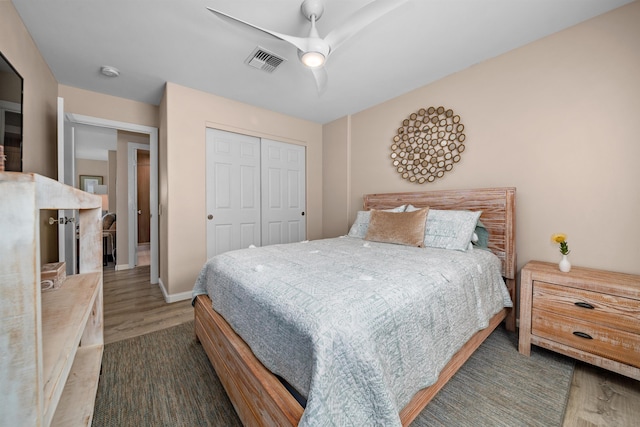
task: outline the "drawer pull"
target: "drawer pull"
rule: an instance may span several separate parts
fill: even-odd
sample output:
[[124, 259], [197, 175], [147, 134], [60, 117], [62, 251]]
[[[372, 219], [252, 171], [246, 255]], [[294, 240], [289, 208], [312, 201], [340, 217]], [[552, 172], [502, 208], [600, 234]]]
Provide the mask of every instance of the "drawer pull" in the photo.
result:
[[584, 302], [575, 302], [574, 304], [579, 307], [589, 309], [594, 309], [594, 306], [588, 303]]
[[587, 339], [594, 339], [589, 334], [582, 332], [578, 331], [574, 331], [573, 334], [579, 337]]

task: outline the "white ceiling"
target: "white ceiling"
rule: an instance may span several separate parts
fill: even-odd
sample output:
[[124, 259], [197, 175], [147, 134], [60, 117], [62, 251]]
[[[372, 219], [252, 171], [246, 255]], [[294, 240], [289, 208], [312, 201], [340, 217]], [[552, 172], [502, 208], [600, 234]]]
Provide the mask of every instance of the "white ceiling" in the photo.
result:
[[117, 131], [116, 129], [80, 124], [76, 123], [72, 124], [68, 122], [66, 123], [74, 128], [75, 158], [80, 159], [108, 161], [108, 151], [117, 151]]
[[[251, 29], [237, 26], [221, 20], [205, 9], [207, 5], [249, 22], [285, 34], [307, 36], [310, 23], [300, 13], [301, 0], [91, 0], [12, 0], [58, 83], [157, 105], [160, 101], [167, 81], [319, 123], [325, 123], [370, 107], [483, 61], [623, 5], [632, 0], [410, 0], [353, 37], [330, 57], [326, 67], [329, 78], [326, 91], [318, 96], [312, 73], [298, 61], [296, 49], [287, 43]], [[317, 25], [321, 38], [369, 0], [325, 0], [325, 11]], [[250, 67], [243, 62], [258, 45], [288, 60], [271, 74]], [[100, 75], [99, 68], [104, 65], [114, 66], [122, 72], [116, 79]]]

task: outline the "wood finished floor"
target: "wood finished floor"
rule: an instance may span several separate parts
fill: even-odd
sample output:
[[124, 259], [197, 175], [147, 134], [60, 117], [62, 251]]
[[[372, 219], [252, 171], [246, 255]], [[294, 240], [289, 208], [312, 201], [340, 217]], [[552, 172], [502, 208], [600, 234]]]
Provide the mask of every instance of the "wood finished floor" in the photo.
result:
[[[193, 319], [193, 309], [188, 301], [182, 301], [169, 304], [165, 302], [159, 286], [150, 284], [149, 277], [149, 266], [138, 267], [130, 270], [114, 271], [112, 264], [104, 270], [104, 334], [105, 344], [133, 337], [180, 324]], [[575, 370], [564, 422], [562, 427], [630, 427], [640, 425], [640, 382], [596, 367], [578, 362]]]
[[169, 304], [165, 302], [162, 292], [159, 286], [150, 283], [150, 268], [148, 265], [126, 270], [116, 271], [112, 268], [104, 270], [104, 338], [105, 344], [141, 335], [180, 324], [193, 319], [194, 314], [189, 300], [176, 302]]
[[575, 369], [563, 427], [631, 427], [640, 425], [640, 382], [624, 376], [584, 363], [578, 362]]

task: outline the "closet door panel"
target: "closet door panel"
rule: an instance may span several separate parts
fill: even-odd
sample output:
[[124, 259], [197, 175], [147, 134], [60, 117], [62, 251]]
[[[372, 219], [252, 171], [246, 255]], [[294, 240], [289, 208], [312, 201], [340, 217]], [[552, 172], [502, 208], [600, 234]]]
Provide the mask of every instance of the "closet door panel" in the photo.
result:
[[260, 139], [253, 137], [207, 128], [206, 139], [206, 155], [207, 159], [206, 176], [207, 222], [207, 258], [227, 251], [245, 248], [251, 245], [260, 246]]
[[233, 249], [232, 228], [229, 224], [224, 224], [215, 226], [214, 232], [215, 236], [215, 247], [219, 254]]
[[305, 185], [305, 147], [271, 140], [257, 138], [214, 129], [206, 129], [206, 156], [207, 258], [227, 251], [248, 247], [301, 241], [306, 238]]
[[262, 245], [297, 242], [306, 239], [305, 184], [305, 147], [262, 138], [262, 145], [262, 218]]

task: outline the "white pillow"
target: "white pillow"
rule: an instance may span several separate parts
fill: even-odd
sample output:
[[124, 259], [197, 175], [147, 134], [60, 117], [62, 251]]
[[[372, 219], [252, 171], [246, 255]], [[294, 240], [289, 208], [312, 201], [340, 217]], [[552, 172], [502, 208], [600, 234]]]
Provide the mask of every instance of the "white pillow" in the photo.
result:
[[[348, 236], [353, 237], [364, 239], [367, 233], [370, 220], [371, 211], [358, 211], [356, 219], [349, 231]], [[402, 205], [397, 207], [390, 209], [383, 210], [389, 212], [404, 212], [407, 205]]]
[[[468, 249], [479, 218], [482, 211], [446, 210], [430, 209], [427, 216], [424, 241], [424, 246], [429, 247], [465, 251]], [[409, 212], [420, 209], [410, 205], [405, 210]]]

